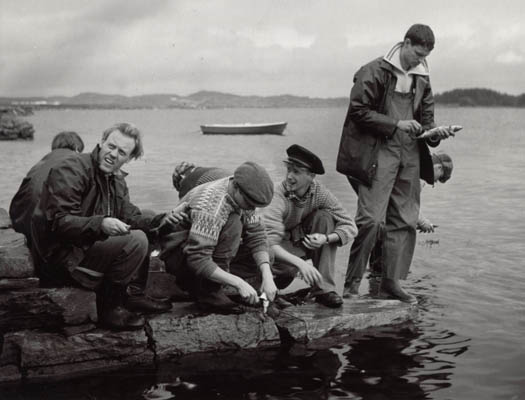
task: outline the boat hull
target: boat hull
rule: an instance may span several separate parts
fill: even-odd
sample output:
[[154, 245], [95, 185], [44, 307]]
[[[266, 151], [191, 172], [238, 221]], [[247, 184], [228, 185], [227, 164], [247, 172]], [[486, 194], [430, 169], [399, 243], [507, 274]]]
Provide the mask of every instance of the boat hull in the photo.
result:
[[244, 134], [248, 135], [259, 134], [267, 134], [282, 135], [287, 125], [287, 122], [276, 122], [278, 123], [255, 124], [215, 124], [201, 125], [202, 134], [221, 134], [225, 135]]

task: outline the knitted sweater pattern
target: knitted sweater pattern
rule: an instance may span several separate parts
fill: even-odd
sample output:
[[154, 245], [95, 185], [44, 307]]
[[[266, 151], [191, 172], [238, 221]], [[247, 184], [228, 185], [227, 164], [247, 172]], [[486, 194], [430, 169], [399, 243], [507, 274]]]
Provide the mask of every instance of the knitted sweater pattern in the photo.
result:
[[273, 199], [270, 205], [263, 210], [263, 219], [266, 229], [270, 246], [278, 244], [285, 238], [287, 232], [291, 230], [298, 225], [312, 212], [316, 210], [326, 210], [331, 214], [335, 221], [335, 227], [334, 231], [340, 237], [341, 245], [347, 244], [357, 233], [357, 229], [353, 220], [348, 213], [341, 205], [338, 200], [325, 186], [314, 180], [307, 192], [304, 196], [300, 198], [294, 194], [288, 191], [284, 182], [276, 184]]
[[[257, 265], [269, 261], [267, 239], [263, 224], [258, 214], [253, 210], [241, 210], [228, 193], [228, 187], [231, 176], [197, 186], [180, 200], [189, 203], [191, 225], [184, 249], [188, 262], [197, 273], [208, 277], [217, 266], [212, 259], [215, 247], [218, 243], [220, 234], [231, 214], [235, 213], [239, 214], [243, 225], [243, 232], [242, 236], [243, 244], [249, 248]], [[231, 243], [232, 247], [236, 248], [239, 244]]]

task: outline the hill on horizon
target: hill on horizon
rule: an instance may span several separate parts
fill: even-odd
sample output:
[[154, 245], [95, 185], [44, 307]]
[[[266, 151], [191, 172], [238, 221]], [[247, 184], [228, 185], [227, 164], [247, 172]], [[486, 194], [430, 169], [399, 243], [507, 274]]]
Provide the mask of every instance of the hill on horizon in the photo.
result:
[[[135, 96], [129, 96], [114, 94], [106, 94], [91, 92], [85, 92], [71, 97], [61, 96], [0, 97], [0, 105], [7, 106], [24, 106], [38, 108], [121, 108], [125, 109], [144, 108], [177, 108], [194, 109], [217, 108], [311, 108], [334, 107], [348, 107], [349, 97], [320, 98], [316, 97], [298, 96], [286, 94], [269, 96], [247, 95], [239, 95], [221, 92], [204, 90], [185, 96], [174, 94], [147, 94]], [[435, 101], [439, 104], [459, 106], [492, 106], [525, 107], [525, 94], [514, 96], [483, 88], [474, 88], [472, 89], [457, 89], [435, 94]]]

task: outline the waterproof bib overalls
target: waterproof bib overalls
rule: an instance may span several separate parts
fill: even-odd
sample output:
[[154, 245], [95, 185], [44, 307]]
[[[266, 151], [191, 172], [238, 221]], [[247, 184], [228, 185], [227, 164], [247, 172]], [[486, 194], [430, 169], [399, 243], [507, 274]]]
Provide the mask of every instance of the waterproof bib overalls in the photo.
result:
[[[371, 252], [376, 242], [380, 228], [384, 223], [384, 237], [383, 258], [384, 262], [383, 277], [391, 279], [406, 279], [413, 255], [416, 241], [416, 225], [419, 213], [420, 195], [420, 172], [419, 149], [417, 142], [404, 132], [397, 129], [392, 138], [381, 141], [378, 156], [377, 172], [370, 187], [360, 184], [358, 192], [358, 205], [356, 217], [358, 233], [352, 245], [346, 279], [347, 283], [352, 278], [360, 279], [363, 275]], [[386, 105], [386, 115], [399, 120], [413, 120], [413, 93], [394, 92], [391, 102]]]

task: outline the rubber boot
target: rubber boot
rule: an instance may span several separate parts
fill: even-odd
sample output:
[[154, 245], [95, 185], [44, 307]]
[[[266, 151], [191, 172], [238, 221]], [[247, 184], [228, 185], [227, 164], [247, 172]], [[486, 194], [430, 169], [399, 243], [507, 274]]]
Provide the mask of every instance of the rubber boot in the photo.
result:
[[348, 299], [357, 297], [359, 294], [359, 288], [361, 281], [361, 279], [356, 277], [352, 277], [347, 285], [346, 281], [345, 284], [343, 292], [343, 298]]
[[379, 276], [373, 275], [372, 273], [368, 276], [369, 286], [369, 296], [373, 298], [378, 298], [380, 295], [381, 277]]
[[380, 298], [393, 298], [399, 300], [403, 302], [413, 304], [418, 302], [415, 296], [411, 295], [403, 290], [400, 285], [398, 280], [396, 279], [382, 278], [380, 285]]
[[97, 295], [97, 306], [99, 319], [99, 323], [104, 327], [114, 330], [133, 330], [140, 329], [145, 325], [145, 320], [143, 317], [128, 310], [123, 306], [126, 296], [126, 288], [122, 286], [106, 283], [105, 282], [102, 288]]

